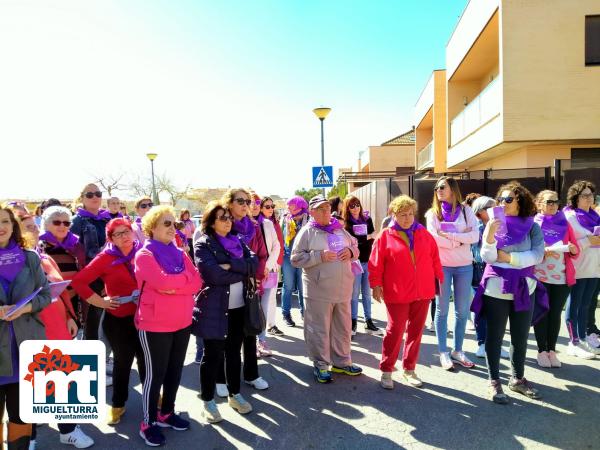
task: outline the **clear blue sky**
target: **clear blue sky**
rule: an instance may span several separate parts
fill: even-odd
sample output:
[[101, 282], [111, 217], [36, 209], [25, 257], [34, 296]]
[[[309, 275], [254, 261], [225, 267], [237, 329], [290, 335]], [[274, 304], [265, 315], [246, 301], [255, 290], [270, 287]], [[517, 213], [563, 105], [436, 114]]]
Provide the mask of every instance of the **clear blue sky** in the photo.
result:
[[[250, 186], [262, 194], [275, 193], [287, 196], [299, 187], [310, 187], [310, 167], [320, 162], [319, 123], [310, 110], [321, 105], [333, 108], [326, 122], [326, 163], [339, 167], [350, 166], [368, 145], [376, 145], [411, 128], [413, 107], [432, 70], [445, 67], [445, 45], [467, 1], [272, 1], [38, 0], [0, 0], [0, 49], [4, 68], [0, 75], [0, 117], [7, 131], [0, 134], [0, 149], [12, 159], [23, 155], [39, 163], [26, 165], [32, 176], [28, 184], [17, 170], [0, 183], [0, 197], [74, 196], [92, 174], [122, 171], [145, 174], [150, 169], [144, 153], [157, 151], [156, 171], [166, 172], [181, 184], [199, 187]], [[51, 174], [68, 173], [59, 183], [50, 182]]]

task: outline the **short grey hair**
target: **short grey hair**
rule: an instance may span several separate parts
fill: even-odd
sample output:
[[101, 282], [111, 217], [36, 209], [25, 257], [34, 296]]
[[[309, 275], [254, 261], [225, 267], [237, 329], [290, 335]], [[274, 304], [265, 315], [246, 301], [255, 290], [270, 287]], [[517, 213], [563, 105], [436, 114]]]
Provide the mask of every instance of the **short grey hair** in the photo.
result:
[[42, 215], [41, 227], [43, 231], [46, 231], [46, 225], [57, 217], [60, 216], [68, 216], [70, 222], [72, 218], [72, 212], [67, 208], [63, 206], [52, 206], [47, 208]]

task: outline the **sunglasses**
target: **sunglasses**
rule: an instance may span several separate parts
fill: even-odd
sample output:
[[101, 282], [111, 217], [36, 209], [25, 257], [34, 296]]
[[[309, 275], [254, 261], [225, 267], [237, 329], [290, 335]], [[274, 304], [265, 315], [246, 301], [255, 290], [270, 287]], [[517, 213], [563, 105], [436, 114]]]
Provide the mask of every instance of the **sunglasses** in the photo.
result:
[[166, 220], [162, 223], [164, 227], [168, 228], [175, 225], [175, 222], [170, 220]]
[[245, 204], [248, 206], [253, 202], [249, 199], [237, 198], [233, 200], [239, 205], [243, 205]]
[[149, 203], [143, 203], [139, 205], [140, 210], [141, 209], [144, 209], [153, 207], [153, 203], [151, 202]]
[[544, 203], [549, 206], [556, 205], [560, 204], [559, 203], [559, 200], [555, 200], [549, 199], [551, 200], [545, 200]]
[[349, 204], [349, 209], [360, 208], [361, 204], [359, 203], [353, 203]]
[[55, 226], [60, 226], [61, 224], [65, 226], [66, 227], [70, 227], [71, 223], [70, 221], [67, 221], [53, 220], [52, 223]]
[[499, 197], [497, 198], [497, 202], [500, 203], [504, 202], [507, 204], [511, 204], [515, 199], [515, 197], [507, 196], [509, 197]]
[[132, 233], [132, 232], [133, 231], [128, 229], [123, 231], [114, 233], [112, 235], [113, 238], [120, 238], [124, 236], [128, 235]]
[[229, 215], [222, 215], [217, 217], [217, 220], [224, 222], [231, 221], [232, 223], [234, 219], [233, 216]]
[[87, 192], [83, 195], [88, 199], [92, 199], [94, 196], [98, 198], [101, 198], [103, 194], [102, 193], [101, 191], [97, 191], [95, 192]]
[[446, 187], [446, 185], [442, 185], [434, 187], [434, 191], [437, 192], [439, 190], [444, 190]]
[[263, 209], [264, 208], [268, 210], [271, 209], [275, 209], [275, 206], [273, 205], [263, 205]]

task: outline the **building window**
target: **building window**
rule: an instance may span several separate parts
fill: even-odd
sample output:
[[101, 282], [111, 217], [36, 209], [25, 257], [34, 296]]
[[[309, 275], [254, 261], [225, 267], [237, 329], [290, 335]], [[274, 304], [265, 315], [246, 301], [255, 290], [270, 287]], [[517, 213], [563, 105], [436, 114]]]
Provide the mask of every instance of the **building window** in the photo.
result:
[[600, 65], [600, 15], [595, 15], [593, 16], [586, 16], [585, 21], [585, 65]]

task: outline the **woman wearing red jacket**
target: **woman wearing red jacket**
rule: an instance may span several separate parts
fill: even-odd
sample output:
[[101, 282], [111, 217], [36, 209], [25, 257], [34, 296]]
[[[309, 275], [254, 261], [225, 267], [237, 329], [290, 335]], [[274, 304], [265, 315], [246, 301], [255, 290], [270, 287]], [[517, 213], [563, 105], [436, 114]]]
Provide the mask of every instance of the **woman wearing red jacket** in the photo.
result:
[[435, 240], [425, 228], [415, 220], [417, 202], [404, 194], [392, 200], [389, 207], [393, 215], [389, 227], [383, 230], [374, 244], [368, 265], [369, 281], [373, 291], [373, 298], [379, 302], [384, 301], [387, 310], [388, 322], [383, 342], [381, 366], [381, 386], [386, 389], [393, 389], [392, 373], [397, 359], [405, 330], [407, 334], [403, 352], [403, 379], [412, 386], [421, 387], [422, 383], [415, 372], [423, 330], [430, 303], [436, 292], [436, 283], [443, 282], [443, 273]]

